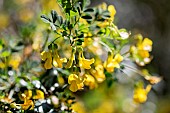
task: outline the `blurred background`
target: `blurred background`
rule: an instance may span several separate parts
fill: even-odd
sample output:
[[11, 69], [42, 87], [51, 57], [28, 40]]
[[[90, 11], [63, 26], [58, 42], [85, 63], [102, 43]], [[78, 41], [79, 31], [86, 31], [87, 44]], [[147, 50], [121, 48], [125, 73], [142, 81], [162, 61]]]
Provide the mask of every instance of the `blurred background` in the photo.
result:
[[[154, 57], [152, 63], [147, 67], [151, 69], [149, 70], [153, 70], [156, 72], [161, 76], [163, 76], [163, 81], [157, 85], [162, 86], [158, 93], [158, 99], [159, 103], [158, 108], [159, 110], [156, 112], [166, 113], [170, 113], [170, 109], [166, 106], [170, 104], [170, 1], [168, 0], [158, 0], [160, 1], [150, 0], [93, 0], [92, 5], [100, 4], [99, 3], [99, 1], [101, 2], [105, 2], [108, 4], [114, 4], [117, 10], [115, 23], [117, 24], [119, 28], [125, 28], [131, 31], [133, 33], [131, 34], [141, 33], [144, 37], [148, 37], [152, 39], [153, 41], [153, 49], [152, 53]], [[147, 112], [145, 113], [149, 113], [151, 112]]]
[[[128, 30], [133, 34], [141, 33], [145, 37], [151, 38], [153, 41], [153, 49], [152, 53], [154, 57], [150, 65], [146, 66], [154, 73], [156, 73], [163, 77], [163, 79], [161, 82], [154, 86], [155, 87], [153, 91], [150, 95], [152, 95], [151, 100], [139, 107], [140, 106], [133, 105], [129, 98], [133, 98], [132, 97], [132, 89], [127, 87], [125, 82], [120, 85], [114, 83], [111, 89], [107, 90], [104, 83], [98, 90], [88, 92], [87, 94], [80, 95], [81, 99], [85, 104], [78, 103], [79, 108], [83, 111], [84, 107], [87, 109], [92, 111], [92, 113], [115, 113], [170, 113], [170, 107], [169, 109], [170, 101], [170, 0], [158, 0], [160, 1], [152, 0], [92, 0], [90, 7], [98, 5], [103, 2], [110, 4], [114, 4], [117, 11], [115, 19], [116, 26], [117, 24], [119, 28], [124, 28]], [[23, 41], [27, 45], [33, 45], [33, 49], [36, 49], [43, 40], [42, 33], [45, 29], [44, 24], [40, 19], [40, 15], [45, 13], [49, 13], [51, 9], [55, 9], [59, 12], [61, 12], [58, 6], [55, 2], [55, 0], [0, 0], [0, 38], [7, 37], [8, 40], [13, 40], [18, 39]], [[130, 97], [125, 99], [124, 98], [125, 95], [126, 96]], [[111, 101], [112, 98], [115, 102]]]
[[[145, 36], [143, 37], [148, 37], [152, 39], [154, 44], [153, 45], [153, 49], [152, 53], [154, 57], [154, 58], [151, 65], [153, 66], [160, 75], [164, 77], [165, 82], [164, 84], [165, 86], [162, 93], [164, 95], [168, 94], [170, 91], [170, 86], [169, 88], [170, 82], [170, 74], [169, 76], [170, 70], [170, 42], [170, 1], [168, 0], [155, 1], [155, 0], [104, 0], [100, 0], [100, 2], [105, 2], [108, 4], [114, 4], [116, 8], [117, 12], [116, 17], [116, 22], [115, 22], [118, 26], [120, 28], [125, 28], [133, 32], [131, 33], [133, 34], [140, 33]], [[99, 4], [99, 0], [93, 0], [92, 5], [96, 5]]]

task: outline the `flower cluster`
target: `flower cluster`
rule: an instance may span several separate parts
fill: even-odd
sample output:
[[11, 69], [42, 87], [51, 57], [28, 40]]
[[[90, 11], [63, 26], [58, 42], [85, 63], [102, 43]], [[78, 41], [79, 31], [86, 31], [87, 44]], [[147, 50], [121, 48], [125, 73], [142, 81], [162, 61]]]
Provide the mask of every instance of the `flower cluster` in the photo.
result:
[[29, 110], [27, 109], [33, 110], [34, 108], [34, 103], [31, 99], [31, 98], [35, 100], [42, 99], [44, 99], [44, 93], [40, 90], [36, 90], [36, 93], [33, 97], [32, 90], [25, 90], [24, 93], [20, 93], [22, 92], [18, 93], [18, 95], [20, 100], [25, 102], [22, 104], [11, 103], [10, 106], [13, 108], [20, 109], [21, 108], [23, 110]]
[[151, 85], [148, 85], [145, 90], [143, 85], [139, 85], [135, 87], [134, 91], [134, 95], [133, 96], [134, 102], [138, 103], [142, 103], [146, 102], [147, 98], [147, 96], [152, 87]]
[[141, 66], [145, 66], [145, 64], [151, 63], [150, 62], [152, 58], [153, 57], [151, 57], [149, 52], [153, 51], [152, 50], [152, 43], [153, 43], [150, 39], [146, 38], [142, 39], [144, 38], [140, 35], [138, 35], [136, 36], [137, 40], [137, 44], [135, 46], [131, 46], [131, 51], [130, 49], [133, 58], [135, 59], [136, 63], [140, 65]]
[[[55, 1], [56, 0], [52, 0], [47, 3], [43, 1], [41, 6], [46, 9], [41, 16], [41, 18], [47, 25], [43, 25], [38, 22], [31, 21], [35, 14], [29, 10], [20, 11], [18, 19], [25, 26], [28, 22], [33, 24], [18, 29], [19, 31], [15, 34], [19, 34], [16, 39], [21, 36], [21, 39], [8, 41], [10, 36], [0, 39], [0, 77], [0, 87], [0, 112], [43, 112], [72, 113], [77, 110], [74, 106], [76, 96], [82, 96], [76, 94], [86, 93], [90, 90], [97, 89], [103, 86], [108, 91], [100, 90], [106, 92], [111, 96], [104, 97], [109, 101], [99, 104], [105, 109], [112, 107], [112, 103], [109, 98], [113, 97], [110, 92], [109, 92], [113, 87], [112, 83], [117, 81], [120, 74], [128, 69], [140, 75], [147, 81], [135, 85], [133, 99], [135, 103], [143, 103], [147, 101], [147, 96], [153, 85], [161, 81], [161, 78], [157, 76], [153, 76], [148, 70], [144, 69], [145, 65], [151, 62], [152, 58], [150, 54], [152, 47], [152, 41], [148, 38], [143, 38], [142, 35], [137, 35], [133, 36], [125, 29], [119, 29], [114, 23], [116, 11], [113, 5], [108, 6], [104, 3], [96, 7], [89, 7], [89, 0], [58, 0], [54, 8]], [[126, 61], [127, 59], [141, 66], [142, 70], [131, 67]], [[0, 29], [7, 25], [5, 21], [8, 17], [0, 14], [2, 18]], [[22, 5], [29, 3], [29, 0], [24, 1], [20, 0]], [[132, 77], [133, 82], [128, 84], [136, 83], [137, 79]], [[53, 9], [49, 14], [49, 9]], [[130, 87], [134, 85], [126, 85]], [[24, 15], [28, 13], [27, 17]], [[47, 7], [49, 4], [50, 8]]]

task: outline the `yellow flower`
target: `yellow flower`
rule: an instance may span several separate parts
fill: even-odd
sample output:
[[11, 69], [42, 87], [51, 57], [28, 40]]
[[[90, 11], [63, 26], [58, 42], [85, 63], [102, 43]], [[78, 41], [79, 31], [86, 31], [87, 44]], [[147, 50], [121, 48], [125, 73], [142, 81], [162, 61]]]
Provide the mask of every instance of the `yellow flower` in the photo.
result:
[[51, 69], [52, 67], [52, 53], [50, 51], [48, 52], [43, 51], [41, 54], [41, 58], [44, 62], [45, 61], [44, 67], [46, 68], [44, 69]]
[[67, 62], [67, 59], [65, 58], [60, 58], [56, 50], [54, 53], [53, 62], [53, 64], [55, 67], [62, 68], [62, 66], [63, 62]]
[[142, 72], [144, 74], [144, 78], [150, 82], [152, 84], [156, 84], [162, 80], [162, 78], [160, 77], [150, 75], [150, 74], [147, 69], [143, 69]]
[[142, 35], [136, 35], [136, 37], [138, 40], [138, 41], [136, 45], [137, 46], [131, 46], [130, 51], [132, 55], [132, 56], [135, 60], [138, 65], [143, 66], [146, 64], [147, 64], [151, 61], [152, 57], [150, 57], [150, 53], [149, 53], [152, 49], [152, 45], [153, 43], [150, 39], [146, 38], [143, 39]]
[[45, 61], [44, 67], [47, 69], [51, 69], [52, 67], [52, 63], [55, 67], [62, 68], [62, 66], [63, 62], [67, 62], [67, 59], [65, 58], [60, 58], [56, 49], [53, 53], [53, 55], [51, 51], [45, 52], [44, 50], [41, 54], [41, 58], [44, 62]]
[[116, 13], [115, 7], [113, 5], [109, 5], [107, 9], [107, 4], [105, 3], [103, 3], [98, 6], [98, 7], [104, 10], [108, 10], [110, 13], [110, 18], [112, 22], [114, 19], [114, 17]]
[[26, 99], [27, 100], [31, 99], [32, 95], [32, 91], [30, 90], [25, 90], [24, 93], [21, 93], [21, 91], [18, 95], [20, 100], [24, 101]]
[[30, 107], [31, 107], [30, 110], [33, 110], [34, 106], [34, 104], [32, 100], [26, 100], [25, 98], [24, 104], [21, 104], [21, 108], [22, 110], [26, 110]]
[[144, 50], [138, 50], [138, 53], [140, 57], [145, 58], [149, 57], [150, 55], [148, 51]]
[[84, 83], [87, 87], [88, 85], [90, 89], [94, 89], [96, 87], [96, 83], [94, 77], [88, 74], [86, 74], [84, 75], [86, 79], [85, 79]]
[[99, 82], [100, 83], [104, 81], [106, 77], [105, 76], [104, 71], [104, 67], [100, 64], [99, 64], [95, 67], [95, 71], [94, 69], [91, 71], [92, 75], [96, 78], [97, 82]]
[[36, 90], [36, 95], [33, 96], [33, 99], [44, 99], [44, 92], [43, 92], [40, 90]]
[[110, 18], [113, 22], [114, 18], [114, 17], [116, 13], [115, 7], [113, 5], [109, 5], [108, 8], [109, 13], [110, 11], [110, 16], [111, 16]]
[[152, 84], [156, 84], [162, 80], [162, 78], [161, 77], [153, 76], [146, 76], [145, 79], [147, 80]]
[[[20, 105], [22, 110], [27, 110], [29, 107], [31, 110], [34, 108], [34, 104], [32, 100], [30, 100], [32, 96], [32, 91], [30, 90], [25, 90], [24, 93], [21, 94], [20, 92], [19, 95], [20, 100], [24, 101], [24, 103], [22, 104], [17, 104]], [[32, 108], [30, 108], [30, 107], [31, 107]]]
[[79, 66], [82, 68], [86, 69], [90, 69], [92, 67], [90, 66], [93, 62], [94, 64], [95, 59], [94, 61], [94, 58], [90, 59], [85, 59], [82, 51], [81, 53], [80, 51], [79, 56]]
[[120, 68], [119, 62], [120, 63], [122, 60], [123, 62], [123, 56], [119, 55], [121, 54], [116, 54], [114, 58], [113, 57], [113, 53], [109, 54], [107, 59], [104, 63], [104, 65], [105, 69], [109, 72], [113, 72], [114, 70], [114, 68]]
[[152, 45], [153, 43], [150, 39], [146, 38], [142, 41], [142, 42], [137, 44], [139, 49], [150, 51], [152, 50]]
[[85, 36], [84, 41], [82, 44], [82, 47], [87, 47], [92, 44], [92, 38], [89, 38], [89, 34], [84, 34], [88, 36]]
[[68, 82], [70, 85], [69, 89], [73, 92], [75, 92], [80, 89], [83, 89], [84, 83], [83, 85], [83, 81], [78, 75], [74, 74], [70, 74], [68, 78]]
[[116, 56], [114, 58], [115, 61], [119, 63], [122, 61], [123, 61], [123, 56], [119, 55], [121, 54], [116, 54]]
[[151, 89], [151, 85], [148, 85], [145, 90], [143, 87], [139, 87], [135, 88], [133, 98], [134, 102], [139, 103], [143, 103], [147, 100], [147, 96], [149, 92]]

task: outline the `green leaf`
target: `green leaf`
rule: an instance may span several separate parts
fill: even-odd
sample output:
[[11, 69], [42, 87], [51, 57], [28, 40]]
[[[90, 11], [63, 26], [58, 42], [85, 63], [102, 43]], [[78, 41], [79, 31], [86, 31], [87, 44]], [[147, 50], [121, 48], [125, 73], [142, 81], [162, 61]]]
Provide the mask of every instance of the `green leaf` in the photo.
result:
[[56, 44], [53, 45], [54, 49], [58, 49], [58, 45]]
[[50, 44], [49, 46], [48, 44], [48, 49], [51, 50], [52, 50], [52, 44]]
[[82, 42], [84, 42], [84, 38], [79, 38], [76, 42], [77, 45], [82, 45]]
[[90, 5], [90, 0], [79, 0], [79, 3], [82, 10], [86, 7]]
[[83, 16], [81, 17], [87, 20], [93, 19], [92, 18], [92, 16], [88, 15]]
[[84, 38], [84, 34], [83, 33], [79, 35], [78, 38]]
[[87, 8], [89, 9], [85, 9], [84, 12], [94, 12], [94, 9], [92, 8]]
[[2, 47], [4, 46], [0, 45], [0, 51], [4, 48]]
[[52, 21], [45, 15], [41, 15], [41, 20], [46, 23], [50, 23]]
[[63, 18], [61, 16], [57, 16], [58, 21], [61, 26], [63, 23]]
[[112, 85], [114, 81], [112, 79], [108, 79], [107, 81], [107, 85], [109, 89]]
[[51, 14], [53, 21], [53, 23], [55, 23], [57, 19], [57, 15], [58, 15], [56, 11], [55, 10], [51, 10]]
[[53, 50], [58, 49], [58, 45], [54, 43], [50, 43], [52, 44], [48, 45], [48, 49], [51, 50]]
[[5, 51], [3, 52], [2, 52], [0, 56], [3, 57], [8, 57], [10, 55], [10, 51]]
[[81, 14], [81, 9], [79, 5], [77, 8], [77, 10], [79, 14], [80, 16]]
[[78, 15], [78, 13], [71, 10], [70, 11], [70, 17], [73, 17]]
[[102, 18], [106, 19], [109, 18], [110, 18], [110, 12], [109, 11], [106, 11], [102, 12]]

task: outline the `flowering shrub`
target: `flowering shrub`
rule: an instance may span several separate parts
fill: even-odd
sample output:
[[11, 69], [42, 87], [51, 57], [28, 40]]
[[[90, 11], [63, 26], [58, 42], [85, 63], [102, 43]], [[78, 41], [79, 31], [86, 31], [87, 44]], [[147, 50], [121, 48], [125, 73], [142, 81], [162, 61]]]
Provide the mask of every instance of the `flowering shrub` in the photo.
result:
[[[152, 75], [143, 67], [146, 65], [153, 59], [150, 53], [152, 49], [152, 41], [148, 38], [143, 38], [140, 34], [132, 36], [126, 29], [119, 29], [114, 23], [114, 18], [116, 11], [113, 5], [108, 6], [104, 3], [95, 7], [88, 7], [90, 1], [82, 0], [74, 0], [70, 1], [66, 0], [58, 0], [56, 4], [58, 4], [60, 11], [51, 10], [50, 15], [47, 11], [46, 14], [41, 15], [41, 19], [45, 22], [48, 27], [42, 25], [37, 29], [45, 28], [44, 33], [45, 40], [43, 41], [37, 38], [32, 39], [32, 43], [29, 39], [24, 40], [20, 40], [14, 44], [11, 44], [5, 40], [5, 38], [0, 39], [0, 71], [1, 75], [0, 84], [1, 85], [0, 92], [0, 112], [8, 113], [15, 112], [43, 112], [64, 113], [81, 112], [81, 110], [77, 110], [80, 105], [76, 102], [79, 101], [74, 94], [79, 93], [86, 93], [90, 90], [100, 87], [101, 84], [105, 82], [109, 88], [114, 81], [115, 83], [120, 73], [127, 73], [124, 71], [128, 69], [137, 73], [147, 81], [145, 83], [140, 80], [138, 83], [134, 78], [135, 83], [133, 99], [135, 104], [147, 102], [147, 96], [153, 85], [159, 82], [161, 78]], [[39, 33], [32, 35], [35, 29], [35, 28], [27, 27], [29, 28], [22, 28], [21, 32], [21, 36], [34, 37], [41, 37]], [[127, 63], [129, 60], [139, 66], [142, 70], [132, 66]], [[23, 22], [29, 21], [33, 14], [31, 13], [27, 19], [22, 16]], [[31, 29], [29, 33], [27, 29]]]

